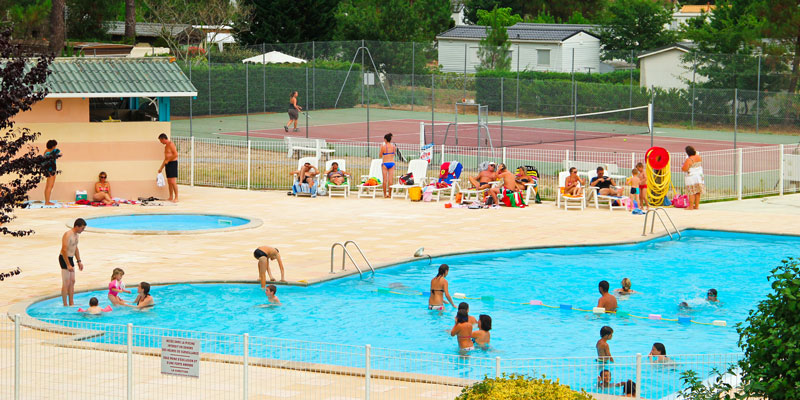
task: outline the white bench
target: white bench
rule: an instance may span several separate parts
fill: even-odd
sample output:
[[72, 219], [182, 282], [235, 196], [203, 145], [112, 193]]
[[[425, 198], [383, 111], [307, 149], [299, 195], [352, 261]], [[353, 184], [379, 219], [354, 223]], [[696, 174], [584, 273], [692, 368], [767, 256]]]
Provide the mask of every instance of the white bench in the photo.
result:
[[284, 137], [288, 151], [287, 158], [293, 158], [295, 151], [301, 151], [314, 152], [318, 160], [324, 152], [326, 157], [335, 152], [335, 149], [328, 149], [325, 139], [314, 139], [294, 137]]
[[595, 162], [563, 160], [562, 162], [564, 171], [569, 171], [570, 167], [574, 167], [579, 171], [579, 175], [586, 176], [587, 178], [592, 175], [592, 173], [596, 172], [597, 167], [603, 167], [605, 174], [613, 179], [625, 179], [626, 175], [619, 175], [619, 167], [615, 164], [610, 164]]

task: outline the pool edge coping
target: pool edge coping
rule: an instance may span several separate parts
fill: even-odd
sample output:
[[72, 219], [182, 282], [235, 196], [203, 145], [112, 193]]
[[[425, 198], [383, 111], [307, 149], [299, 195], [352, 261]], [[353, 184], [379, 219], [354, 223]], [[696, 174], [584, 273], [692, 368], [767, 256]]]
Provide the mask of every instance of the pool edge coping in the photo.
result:
[[[263, 225], [263, 220], [259, 218], [233, 214], [221, 213], [213, 214], [209, 213], [187, 212], [178, 211], [176, 212], [157, 212], [145, 211], [147, 212], [136, 213], [112, 214], [87, 217], [85, 219], [147, 215], [213, 215], [237, 218], [248, 220], [246, 224], [224, 228], [174, 231], [155, 230], [151, 231], [141, 230], [123, 230], [113, 229], [91, 228], [88, 223], [84, 232], [106, 234], [141, 235], [188, 235], [197, 234], [220, 233], [258, 228]], [[64, 223], [67, 228], [72, 228], [74, 224], [74, 219]]]
[[[643, 236], [639, 239], [615, 242], [550, 245], [504, 248], [444, 253], [432, 255], [428, 255], [431, 259], [471, 254], [478, 254], [494, 252], [517, 251], [533, 250], [551, 248], [606, 246], [612, 246], [636, 244], [665, 238], [669, 235], [665, 232], [660, 234], [656, 233], [649, 236]], [[33, 319], [42, 324], [47, 324], [34, 317], [30, 316], [27, 312], [27, 308], [34, 303], [61, 296], [60, 292], [53, 294], [43, 295], [11, 304], [6, 312], [7, 317], [13, 321], [15, 314]], [[284, 286], [301, 286], [306, 287], [357, 274], [357, 269], [335, 272], [329, 276], [305, 280], [292, 281], [284, 283], [270, 281], [266, 283]], [[256, 280], [200, 280], [198, 281], [168, 281], [151, 283], [151, 286], [161, 286], [177, 284], [251, 284], [260, 283]], [[781, 233], [767, 233], [744, 230], [716, 229], [685, 227], [682, 232], [693, 230], [780, 236], [795, 237], [800, 238], [800, 235]], [[412, 257], [374, 266], [375, 271], [396, 266], [401, 264], [424, 260], [424, 257]], [[107, 286], [100, 286], [75, 292], [80, 293], [105, 290]], [[33, 323], [26, 326], [36, 329]]]

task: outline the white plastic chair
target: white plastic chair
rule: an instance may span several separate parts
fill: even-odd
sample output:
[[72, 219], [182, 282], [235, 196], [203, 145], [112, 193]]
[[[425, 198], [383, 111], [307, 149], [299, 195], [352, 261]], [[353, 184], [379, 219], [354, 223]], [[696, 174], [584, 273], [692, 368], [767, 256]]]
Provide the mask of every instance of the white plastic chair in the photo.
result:
[[327, 191], [328, 197], [338, 196], [347, 197], [349, 196], [350, 188], [350, 177], [346, 177], [345, 181], [342, 185], [337, 185], [329, 181], [326, 173], [334, 162], [338, 164], [340, 171], [346, 172], [346, 162], [344, 159], [328, 160], [325, 165], [325, 170], [320, 172], [323, 174], [322, 183], [322, 187], [325, 187]]
[[[586, 209], [586, 195], [584, 192], [581, 196], [568, 195], [564, 194], [564, 191], [566, 183], [566, 178], [570, 175], [568, 171], [559, 172], [559, 188], [556, 205], [560, 208], [563, 202], [564, 209], [567, 210], [571, 208], [576, 208], [582, 210]], [[577, 203], [577, 206], [571, 206], [570, 203]]]
[[[305, 163], [309, 163], [319, 171], [319, 159], [316, 157], [303, 157], [298, 160], [298, 165], [297, 170], [301, 170]], [[315, 196], [317, 187], [314, 187], [311, 193], [300, 192], [296, 193], [299, 196]], [[294, 184], [299, 182], [299, 178], [297, 174], [293, 174], [292, 181], [291, 183], [293, 188]], [[315, 181], [318, 186], [319, 183], [319, 175], [316, 176]]]
[[382, 188], [382, 185], [370, 186], [365, 186], [363, 182], [364, 182], [371, 177], [382, 179], [381, 159], [372, 159], [370, 165], [370, 167], [368, 175], [362, 175], [360, 180], [364, 181], [358, 185], [358, 198], [367, 197], [375, 198], [378, 190]]
[[[596, 209], [599, 209], [600, 202], [605, 202], [608, 206], [610, 211], [617, 209], [626, 210], [627, 212], [627, 207], [622, 203], [622, 199], [626, 198], [626, 196], [604, 195], [599, 195], [599, 187], [593, 186], [587, 184], [591, 190], [589, 195], [590, 195], [594, 202]], [[587, 181], [589, 182], [597, 176], [596, 172], [590, 174], [590, 179]], [[612, 186], [618, 189], [625, 186]], [[618, 205], [613, 205], [614, 201], [616, 201]]]
[[399, 197], [403, 197], [404, 199], [408, 199], [409, 193], [409, 188], [418, 187], [422, 188], [424, 185], [426, 180], [427, 170], [429, 164], [426, 160], [416, 159], [410, 161], [409, 164], [407, 173], [411, 173], [413, 175], [414, 185], [395, 184], [390, 186], [391, 190], [391, 198]]

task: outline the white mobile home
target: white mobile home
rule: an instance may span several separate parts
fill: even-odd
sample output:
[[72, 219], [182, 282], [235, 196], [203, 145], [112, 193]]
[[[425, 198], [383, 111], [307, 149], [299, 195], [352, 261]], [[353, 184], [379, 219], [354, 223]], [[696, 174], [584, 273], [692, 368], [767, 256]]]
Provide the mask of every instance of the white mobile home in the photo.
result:
[[689, 62], [685, 62], [683, 58], [685, 54], [689, 53], [692, 43], [678, 43], [649, 51], [641, 54], [638, 57], [640, 64], [640, 87], [650, 88], [654, 87], [658, 87], [666, 89], [686, 89], [690, 87], [689, 83], [693, 78], [697, 82], [705, 82], [707, 79], [703, 76], [697, 75], [693, 75], [693, 65]]
[[[511, 71], [524, 70], [567, 72], [573, 71], [573, 49], [574, 51], [574, 72], [599, 72], [600, 62], [600, 40], [594, 33], [598, 28], [593, 25], [519, 23], [508, 28], [509, 40], [511, 44]], [[487, 26], [461, 25], [437, 35], [439, 64], [444, 72], [461, 72], [474, 73], [480, 64], [478, 56], [479, 41], [486, 36]]]

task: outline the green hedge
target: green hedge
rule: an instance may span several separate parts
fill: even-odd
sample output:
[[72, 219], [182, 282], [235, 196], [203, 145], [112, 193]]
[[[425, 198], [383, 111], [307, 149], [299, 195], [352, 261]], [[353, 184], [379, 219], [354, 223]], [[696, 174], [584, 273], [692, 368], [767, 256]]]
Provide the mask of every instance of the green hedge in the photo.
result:
[[[505, 71], [485, 70], [477, 73], [477, 77], [503, 78], [516, 80], [519, 75], [519, 79], [534, 80], [553, 80], [572, 81], [572, 74], [568, 72], [561, 73], [557, 72], [531, 71], [522, 71], [518, 74], [514, 71]], [[579, 82], [606, 83], [611, 84], [628, 84], [631, 76], [631, 71], [627, 70], [619, 70], [607, 73], [595, 73], [591, 74], [585, 73], [575, 73], [575, 80]], [[636, 87], [639, 84], [638, 79], [640, 75], [640, 71], [636, 68], [633, 72], [633, 82]]]
[[[192, 104], [193, 115], [204, 115], [245, 114], [248, 110], [252, 113], [263, 112], [285, 112], [288, 108], [288, 102], [291, 91], [296, 90], [300, 92], [300, 105], [304, 106], [311, 103], [312, 99], [305, 99], [306, 83], [306, 68], [275, 65], [250, 64], [246, 67], [243, 63], [219, 64], [211, 64], [210, 71], [207, 64], [193, 65], [190, 79], [199, 92]], [[316, 81], [315, 101], [316, 108], [333, 108], [350, 64], [338, 62], [318, 62], [313, 81], [312, 70], [308, 70], [309, 97], [311, 97], [312, 82]], [[337, 106], [341, 108], [353, 107], [360, 99], [359, 73], [351, 73]], [[172, 102], [171, 108], [173, 116], [189, 116], [189, 98], [175, 98]], [[190, 75], [187, 65], [180, 66], [186, 75]], [[249, 108], [247, 102], [247, 98], [245, 90], [249, 90]], [[323, 66], [332, 66], [343, 69], [327, 69]], [[354, 71], [358, 71], [360, 67], [354, 66]]]

